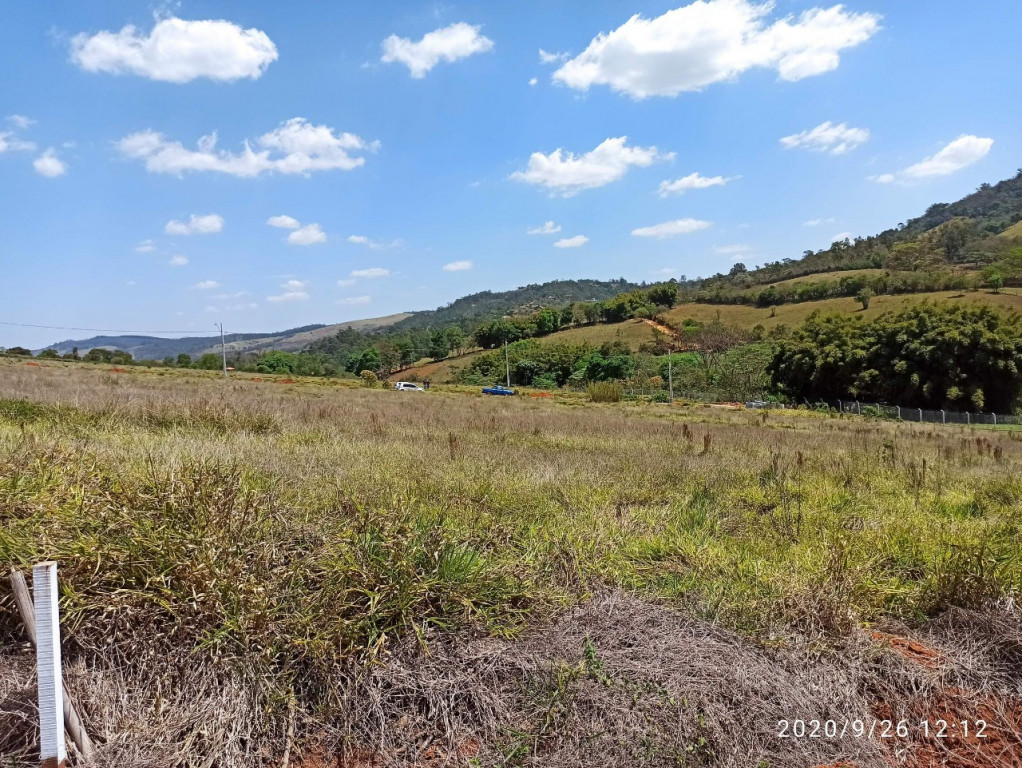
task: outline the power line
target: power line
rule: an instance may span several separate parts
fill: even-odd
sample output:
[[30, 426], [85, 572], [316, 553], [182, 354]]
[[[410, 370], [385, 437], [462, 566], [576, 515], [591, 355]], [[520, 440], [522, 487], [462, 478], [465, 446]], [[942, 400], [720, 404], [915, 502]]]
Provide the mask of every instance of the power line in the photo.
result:
[[208, 332], [189, 330], [191, 331], [179, 330], [143, 331], [138, 330], [104, 329], [43, 325], [12, 322], [0, 321], [0, 325], [57, 330], [86, 331], [100, 333], [118, 333], [136, 335], [178, 334], [183, 335], [211, 336], [215, 335]]

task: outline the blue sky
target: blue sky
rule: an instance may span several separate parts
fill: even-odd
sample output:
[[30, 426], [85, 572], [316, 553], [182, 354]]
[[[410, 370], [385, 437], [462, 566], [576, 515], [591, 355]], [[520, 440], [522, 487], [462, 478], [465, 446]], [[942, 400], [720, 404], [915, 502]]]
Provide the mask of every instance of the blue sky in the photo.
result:
[[[265, 331], [434, 307], [471, 292], [563, 278], [654, 280], [727, 271], [737, 259], [752, 265], [827, 246], [838, 234], [871, 234], [1013, 173], [1022, 163], [1020, 60], [1016, 36], [1022, 25], [1022, 4], [992, 0], [976, 7], [940, 0], [924, 4], [860, 0], [840, 5], [789, 0], [682, 2], [381, 3], [377, 4], [183, 2], [169, 6], [111, 1], [9, 4], [0, 36], [4, 70], [0, 79], [0, 283], [4, 297], [0, 321], [103, 329], [209, 331], [221, 320], [229, 331]], [[88, 333], [0, 325], [0, 345], [40, 345]]]

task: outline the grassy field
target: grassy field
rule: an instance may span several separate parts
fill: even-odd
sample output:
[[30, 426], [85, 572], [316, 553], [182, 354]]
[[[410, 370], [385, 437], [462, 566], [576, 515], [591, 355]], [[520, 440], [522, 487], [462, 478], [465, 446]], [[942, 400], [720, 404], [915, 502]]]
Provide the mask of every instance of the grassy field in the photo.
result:
[[[1020, 669], [1007, 673], [989, 642], [1020, 642], [1017, 620], [1004, 602], [1022, 587], [1018, 545], [1022, 511], [1022, 442], [1017, 434], [868, 421], [806, 412], [757, 413], [708, 407], [588, 404], [577, 398], [484, 398], [445, 390], [413, 395], [334, 384], [252, 377], [223, 383], [212, 374], [0, 363], [0, 563], [22, 568], [48, 557], [60, 561], [69, 678], [102, 745], [100, 765], [279, 765], [285, 748], [298, 766], [334, 765], [325, 756], [344, 751], [348, 765], [813, 765], [853, 757], [859, 766], [884, 764], [884, 745], [870, 741], [778, 742], [776, 719], [846, 710], [868, 714], [872, 696], [909, 711], [940, 682], [925, 668], [911, 668], [866, 628], [921, 634], [956, 668], [956, 689], [1017, 696]], [[0, 754], [31, 755], [31, 735], [10, 709], [31, 683], [31, 668], [4, 587], [0, 589]], [[958, 609], [984, 610], [942, 630], [939, 623]], [[741, 702], [729, 704], [729, 686], [746, 687]]]
[[764, 285], [771, 285], [780, 286], [810, 282], [816, 282], [837, 281], [844, 277], [865, 276], [874, 276], [884, 274], [887, 270], [877, 268], [867, 268], [863, 269], [846, 270], [831, 272], [813, 273], [771, 283], [764, 283]]

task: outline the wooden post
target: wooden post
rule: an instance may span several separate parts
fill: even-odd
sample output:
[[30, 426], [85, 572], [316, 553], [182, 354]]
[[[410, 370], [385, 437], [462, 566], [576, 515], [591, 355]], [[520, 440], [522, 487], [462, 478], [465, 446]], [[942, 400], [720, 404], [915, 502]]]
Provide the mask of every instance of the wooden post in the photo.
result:
[[[62, 704], [64, 727], [83, 757], [90, 759], [94, 756], [94, 746], [86, 731], [74, 706], [66, 686], [62, 686]], [[12, 590], [21, 620], [27, 635], [32, 643], [36, 645], [36, 624], [32, 599], [24, 577], [20, 571], [12, 570], [10, 576]]]
[[34, 612], [36, 635], [38, 693], [38, 704], [40, 723], [41, 768], [63, 768], [66, 764], [66, 750], [65, 746], [57, 580], [57, 564], [51, 561], [36, 565], [33, 569]]

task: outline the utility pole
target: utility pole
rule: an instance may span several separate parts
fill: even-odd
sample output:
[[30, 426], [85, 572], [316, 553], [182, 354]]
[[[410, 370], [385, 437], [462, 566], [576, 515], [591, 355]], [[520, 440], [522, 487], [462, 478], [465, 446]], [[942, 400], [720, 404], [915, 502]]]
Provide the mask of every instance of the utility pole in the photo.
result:
[[226, 350], [224, 333], [222, 321], [221, 323], [215, 323], [219, 328], [221, 337], [222, 355], [222, 370], [224, 379], [227, 380], [227, 373]]
[[506, 378], [507, 386], [510, 390], [511, 385], [510, 382], [510, 372], [509, 365], [508, 348], [507, 341], [505, 338], [504, 343], [505, 358], [506, 370]]
[[669, 387], [669, 393], [670, 403], [673, 404], [674, 400], [673, 386], [672, 363], [673, 351], [669, 350], [668, 359]]

